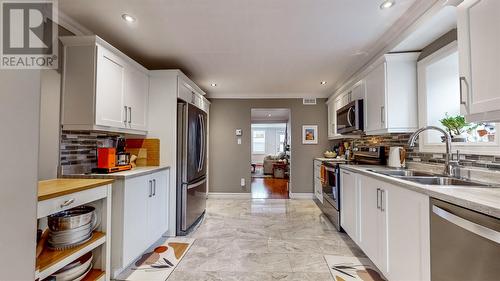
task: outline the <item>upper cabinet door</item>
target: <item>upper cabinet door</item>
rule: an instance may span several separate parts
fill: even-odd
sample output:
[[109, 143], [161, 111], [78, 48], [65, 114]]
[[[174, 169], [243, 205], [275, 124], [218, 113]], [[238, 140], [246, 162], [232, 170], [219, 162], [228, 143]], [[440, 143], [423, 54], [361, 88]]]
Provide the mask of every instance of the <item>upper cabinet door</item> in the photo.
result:
[[147, 130], [147, 113], [148, 103], [149, 81], [149, 76], [146, 74], [132, 67], [127, 67], [126, 70], [125, 105], [128, 109], [127, 120], [127, 127], [136, 130]]
[[366, 132], [381, 130], [387, 128], [386, 116], [386, 63], [384, 62], [378, 66], [367, 75], [365, 79], [366, 91], [366, 100], [365, 104], [367, 109], [365, 114], [366, 124]]
[[[463, 113], [466, 115], [477, 115], [469, 119], [472, 121], [498, 121], [500, 116], [500, 73], [498, 67], [500, 63], [500, 1], [496, 0], [465, 0], [458, 8], [458, 34], [462, 95]], [[496, 111], [495, 120], [491, 120], [490, 116], [476, 116], [488, 112]]]
[[351, 92], [351, 97], [352, 101], [366, 98], [366, 89], [364, 81], [360, 81], [354, 86]]
[[110, 126], [119, 128], [126, 127], [126, 111], [124, 103], [124, 88], [125, 64], [118, 56], [102, 47], [98, 46], [97, 49], [96, 86], [95, 109], [96, 113], [95, 120], [96, 125]]

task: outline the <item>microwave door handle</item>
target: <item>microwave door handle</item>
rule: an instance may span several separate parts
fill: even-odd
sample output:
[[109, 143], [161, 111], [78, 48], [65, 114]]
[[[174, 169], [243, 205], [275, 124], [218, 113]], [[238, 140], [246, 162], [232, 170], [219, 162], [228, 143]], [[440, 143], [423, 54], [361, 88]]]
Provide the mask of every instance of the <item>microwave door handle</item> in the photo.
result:
[[441, 208], [433, 204], [432, 209], [433, 213], [442, 218], [455, 225], [484, 238], [497, 243], [500, 244], [500, 233], [492, 229], [483, 226], [468, 220], [464, 219]]
[[353, 107], [349, 107], [347, 114], [347, 121], [350, 127], [354, 126], [353, 125], [350, 117], [351, 113], [351, 112], [353, 109]]

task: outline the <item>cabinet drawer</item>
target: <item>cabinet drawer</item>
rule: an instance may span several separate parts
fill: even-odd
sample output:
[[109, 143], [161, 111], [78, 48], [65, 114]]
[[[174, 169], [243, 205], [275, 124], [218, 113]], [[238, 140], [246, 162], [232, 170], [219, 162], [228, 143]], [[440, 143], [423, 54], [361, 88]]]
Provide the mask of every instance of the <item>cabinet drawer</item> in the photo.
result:
[[37, 218], [42, 218], [55, 213], [95, 201], [106, 197], [108, 185], [98, 187], [78, 192], [62, 196], [38, 202]]

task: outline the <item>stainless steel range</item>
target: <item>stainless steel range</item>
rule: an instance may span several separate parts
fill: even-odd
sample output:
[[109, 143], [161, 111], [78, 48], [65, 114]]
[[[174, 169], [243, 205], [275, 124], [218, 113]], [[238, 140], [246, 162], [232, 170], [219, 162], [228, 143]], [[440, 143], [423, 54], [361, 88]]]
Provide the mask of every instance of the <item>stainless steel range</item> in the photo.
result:
[[[339, 159], [322, 161], [317, 159], [314, 164], [315, 170], [315, 185], [317, 185], [319, 180], [321, 183], [321, 190], [316, 190], [314, 200], [323, 213], [333, 224], [339, 231], [343, 231], [340, 222], [340, 166], [338, 165], [348, 163], [348, 161]], [[384, 165], [386, 160], [385, 147], [381, 146], [372, 147], [358, 147], [354, 149], [352, 164], [375, 165]]]

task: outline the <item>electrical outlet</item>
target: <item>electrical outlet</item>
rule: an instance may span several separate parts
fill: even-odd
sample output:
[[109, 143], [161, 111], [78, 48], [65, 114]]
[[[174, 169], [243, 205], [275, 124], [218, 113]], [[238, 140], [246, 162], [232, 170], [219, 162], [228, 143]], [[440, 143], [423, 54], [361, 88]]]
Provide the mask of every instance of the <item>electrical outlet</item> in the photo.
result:
[[241, 178], [241, 182], [240, 183], [241, 187], [245, 187], [246, 183], [245, 182], [245, 178]]

